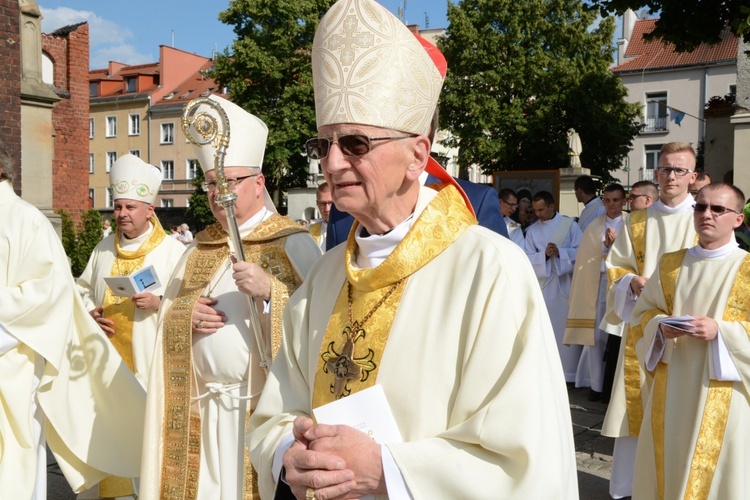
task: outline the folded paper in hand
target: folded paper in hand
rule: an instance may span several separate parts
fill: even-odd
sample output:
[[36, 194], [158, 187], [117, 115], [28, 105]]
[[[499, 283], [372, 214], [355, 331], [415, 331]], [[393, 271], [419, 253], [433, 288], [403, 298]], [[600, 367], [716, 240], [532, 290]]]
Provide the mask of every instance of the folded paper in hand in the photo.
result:
[[376, 385], [312, 410], [317, 423], [331, 425], [347, 425], [368, 434], [379, 444], [401, 443], [403, 440], [381, 385]]
[[686, 316], [672, 317], [668, 317], [661, 320], [660, 323], [669, 326], [678, 330], [687, 332], [692, 333], [693, 324], [691, 323], [696, 319], [691, 316], [685, 315]]
[[153, 264], [135, 272], [128, 276], [104, 277], [105, 281], [115, 296], [129, 297], [135, 294], [156, 289], [161, 287], [161, 283], [155, 270]]

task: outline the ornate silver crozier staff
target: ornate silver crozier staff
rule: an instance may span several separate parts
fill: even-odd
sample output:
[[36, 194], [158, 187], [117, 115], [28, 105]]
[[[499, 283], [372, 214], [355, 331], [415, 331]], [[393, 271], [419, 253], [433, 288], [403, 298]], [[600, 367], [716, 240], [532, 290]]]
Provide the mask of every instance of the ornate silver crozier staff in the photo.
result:
[[[229, 188], [224, 169], [224, 161], [230, 138], [230, 125], [228, 117], [221, 105], [207, 97], [201, 97], [193, 100], [186, 106], [181, 121], [183, 131], [188, 140], [199, 147], [203, 147], [209, 144], [215, 149], [214, 160], [214, 169], [216, 177], [217, 192], [214, 197], [214, 201], [225, 209], [229, 234], [235, 248], [235, 258], [239, 261], [246, 261], [234, 209], [234, 204], [238, 194]], [[254, 332], [254, 336], [260, 353], [260, 365], [268, 373], [268, 365], [266, 357], [266, 344], [263, 334], [253, 298], [248, 296], [250, 304], [250, 325]], [[194, 111], [201, 104], [208, 106], [217, 112], [219, 119], [207, 112], [200, 112], [191, 117]], [[191, 130], [191, 124], [194, 131], [200, 137], [195, 137]]]

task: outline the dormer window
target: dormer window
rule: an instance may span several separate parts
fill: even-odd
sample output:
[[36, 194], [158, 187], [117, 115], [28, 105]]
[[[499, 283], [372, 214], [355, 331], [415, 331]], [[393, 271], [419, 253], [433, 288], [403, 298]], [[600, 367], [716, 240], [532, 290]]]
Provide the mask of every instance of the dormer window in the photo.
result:
[[137, 77], [130, 77], [126, 79], [126, 92], [129, 93], [135, 93], [137, 90]]

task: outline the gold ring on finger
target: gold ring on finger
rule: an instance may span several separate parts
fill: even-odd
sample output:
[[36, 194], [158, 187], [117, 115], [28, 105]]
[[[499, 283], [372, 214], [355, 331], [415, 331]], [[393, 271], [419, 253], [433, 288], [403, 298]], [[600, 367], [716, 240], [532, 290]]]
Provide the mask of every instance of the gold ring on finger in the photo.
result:
[[203, 328], [203, 322], [204, 321], [200, 320], [196, 323], [196, 328], [201, 329]]
[[305, 498], [305, 500], [316, 500], [316, 496], [315, 491], [313, 488], [307, 488]]

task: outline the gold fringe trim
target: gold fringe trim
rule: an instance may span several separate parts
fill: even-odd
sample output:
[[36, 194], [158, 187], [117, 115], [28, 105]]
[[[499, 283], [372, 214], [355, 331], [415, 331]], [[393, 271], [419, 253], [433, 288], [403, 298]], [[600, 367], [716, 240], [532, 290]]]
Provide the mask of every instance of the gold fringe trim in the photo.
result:
[[595, 319], [588, 319], [568, 318], [566, 325], [567, 328], [584, 328], [595, 329]]
[[[660, 361], [655, 369], [655, 373], [652, 397], [652, 409], [651, 422], [653, 439], [657, 484], [658, 500], [664, 500], [664, 492], [665, 488], [664, 479], [664, 436], [665, 432], [664, 424], [665, 416], [664, 412], [666, 401], [666, 393], [668, 369], [668, 365]], [[657, 407], [660, 411], [656, 411]]]

